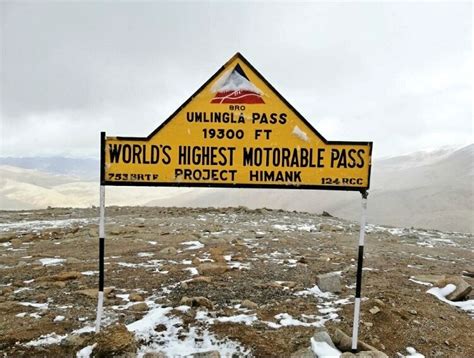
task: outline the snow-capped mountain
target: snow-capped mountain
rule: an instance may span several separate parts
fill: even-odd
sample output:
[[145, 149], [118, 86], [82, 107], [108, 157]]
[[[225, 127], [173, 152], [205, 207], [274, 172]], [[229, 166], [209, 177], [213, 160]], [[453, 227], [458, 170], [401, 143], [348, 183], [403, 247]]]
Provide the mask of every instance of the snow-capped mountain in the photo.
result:
[[264, 103], [262, 96], [262, 91], [253, 84], [248, 78], [239, 64], [232, 70], [227, 71], [215, 82], [210, 91], [216, 94], [211, 103], [236, 103], [251, 104]]

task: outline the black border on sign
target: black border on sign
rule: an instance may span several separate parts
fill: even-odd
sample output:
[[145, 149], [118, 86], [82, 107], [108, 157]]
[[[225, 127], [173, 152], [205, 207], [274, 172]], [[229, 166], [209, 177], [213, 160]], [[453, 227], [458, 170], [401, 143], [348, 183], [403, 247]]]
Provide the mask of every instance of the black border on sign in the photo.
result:
[[[301, 185], [271, 184], [267, 185], [263, 184], [238, 184], [206, 183], [185, 183], [187, 182], [165, 183], [133, 182], [123, 182], [107, 181], [105, 177], [105, 132], [101, 132], [101, 185], [116, 186], [164, 186], [205, 187], [236, 188], [283, 189], [305, 189], [328, 190], [355, 191], [365, 191], [369, 189], [371, 176], [371, 162], [369, 163], [368, 182], [366, 187], [319, 185]], [[301, 121], [318, 137], [326, 144], [331, 145], [365, 145], [369, 146], [369, 159], [372, 155], [373, 142], [355, 141], [328, 141], [262, 76], [259, 71], [254, 68], [243, 55], [238, 52], [229, 60], [212, 76], [170, 116], [165, 121], [146, 137], [135, 137], [117, 136], [112, 138], [119, 140], [147, 141], [151, 138], [163, 128], [211, 82], [222, 72], [236, 59], [239, 59], [247, 65], [266, 86], [270, 88], [285, 105], [292, 110]]]

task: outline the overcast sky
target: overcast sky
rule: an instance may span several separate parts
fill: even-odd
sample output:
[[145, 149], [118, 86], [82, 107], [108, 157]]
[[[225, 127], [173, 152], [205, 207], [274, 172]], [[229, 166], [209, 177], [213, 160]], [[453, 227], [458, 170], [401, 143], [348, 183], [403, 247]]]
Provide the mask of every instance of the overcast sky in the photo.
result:
[[146, 136], [177, 108], [236, 52], [241, 52], [293, 106], [329, 140], [373, 140], [376, 158], [447, 145], [461, 145], [473, 142], [472, 95], [472, 6], [471, 2], [417, 3], [293, 3], [204, 2], [182, 3], [147, 2], [25, 3], [2, 1], [0, 5], [1, 87], [1, 156], [23, 156], [54, 155], [99, 157], [99, 131], [104, 130], [110, 135]]

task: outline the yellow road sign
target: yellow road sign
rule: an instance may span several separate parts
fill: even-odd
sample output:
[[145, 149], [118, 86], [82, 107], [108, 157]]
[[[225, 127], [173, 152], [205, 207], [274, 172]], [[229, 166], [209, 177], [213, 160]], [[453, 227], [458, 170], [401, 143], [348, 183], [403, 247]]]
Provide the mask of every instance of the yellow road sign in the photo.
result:
[[364, 191], [369, 188], [370, 178], [372, 142], [354, 142], [328, 141], [301, 116], [266, 80], [241, 54], [237, 53], [172, 115], [147, 137], [107, 137], [102, 132], [101, 149], [101, 184], [106, 185], [241, 187], [355, 190]]

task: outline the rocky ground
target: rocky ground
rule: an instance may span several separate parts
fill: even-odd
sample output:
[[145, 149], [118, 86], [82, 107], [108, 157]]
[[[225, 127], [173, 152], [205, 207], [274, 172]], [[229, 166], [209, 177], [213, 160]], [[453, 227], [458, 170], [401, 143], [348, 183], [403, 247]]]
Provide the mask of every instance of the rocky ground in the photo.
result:
[[[154, 357], [184, 356], [204, 352], [200, 357], [237, 356], [273, 357], [307, 356], [311, 336], [324, 327], [334, 339], [337, 328], [350, 335], [352, 328], [358, 224], [323, 215], [269, 210], [248, 210], [244, 208], [206, 209], [111, 207], [107, 209], [106, 240], [106, 298], [102, 334], [94, 335], [98, 278], [98, 260], [97, 209], [53, 209], [23, 212], [0, 212], [0, 351], [6, 357], [78, 357], [120, 355]], [[417, 229], [399, 229], [369, 225], [366, 246], [360, 339], [391, 357], [414, 356], [416, 351], [428, 357], [474, 357], [474, 296], [472, 292], [461, 302], [452, 302], [428, 293], [429, 285], [446, 276], [445, 284], [462, 280], [468, 285], [473, 285], [474, 244], [472, 235]], [[328, 283], [317, 276], [333, 272]]]

